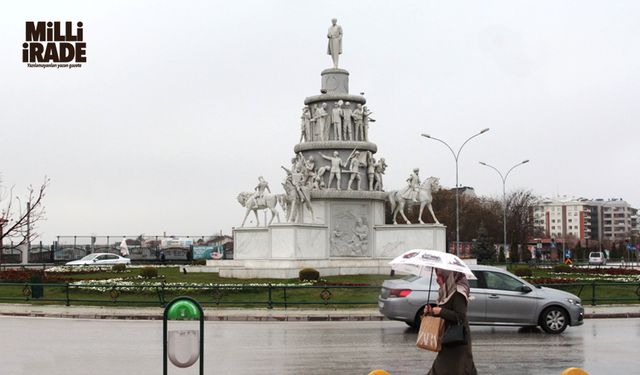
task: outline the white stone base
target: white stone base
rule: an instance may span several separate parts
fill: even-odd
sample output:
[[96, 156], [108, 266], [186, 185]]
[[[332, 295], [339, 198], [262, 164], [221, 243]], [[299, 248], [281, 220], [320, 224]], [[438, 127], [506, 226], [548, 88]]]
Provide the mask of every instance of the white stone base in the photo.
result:
[[247, 279], [254, 278], [270, 278], [287, 279], [298, 278], [299, 271], [304, 268], [314, 268], [320, 272], [321, 277], [328, 276], [370, 274], [390, 274], [391, 270], [388, 264], [389, 259], [370, 259], [366, 260], [346, 259], [332, 259], [330, 260], [219, 260], [207, 260], [207, 266], [218, 270], [220, 277]]
[[350, 256], [338, 256], [330, 250], [333, 231], [330, 224], [274, 224], [267, 228], [234, 228], [234, 260], [207, 260], [207, 266], [219, 272], [221, 277], [240, 278], [297, 278], [300, 269], [308, 267], [315, 268], [324, 276], [368, 274], [390, 274], [389, 261], [407, 250], [421, 248], [445, 251], [446, 229], [443, 225], [426, 224], [396, 225], [372, 225], [368, 243], [369, 251]]
[[412, 249], [429, 249], [442, 251], [444, 252], [446, 248], [446, 233], [445, 226], [433, 224], [399, 224], [395, 225], [379, 225], [374, 227], [375, 235], [375, 239], [374, 258], [394, 258], [406, 251]]

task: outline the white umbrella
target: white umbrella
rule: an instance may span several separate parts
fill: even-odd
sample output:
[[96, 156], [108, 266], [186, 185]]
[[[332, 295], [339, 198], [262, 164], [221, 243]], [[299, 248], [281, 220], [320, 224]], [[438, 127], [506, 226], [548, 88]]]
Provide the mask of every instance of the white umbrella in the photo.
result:
[[459, 258], [456, 255], [435, 250], [421, 249], [414, 249], [406, 252], [389, 262], [393, 270], [412, 274], [425, 277], [431, 275], [433, 268], [436, 268], [463, 273], [469, 279], [476, 279], [476, 277], [465, 263]]
[[129, 251], [128, 247], [126, 243], [126, 239], [123, 239], [120, 245], [120, 252], [122, 256], [129, 256]]

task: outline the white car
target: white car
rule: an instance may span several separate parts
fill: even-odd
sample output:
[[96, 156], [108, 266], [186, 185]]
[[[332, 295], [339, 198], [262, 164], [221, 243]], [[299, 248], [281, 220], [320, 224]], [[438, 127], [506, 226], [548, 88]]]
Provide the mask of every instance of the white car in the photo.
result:
[[597, 252], [590, 252], [589, 255], [589, 264], [592, 265], [606, 265], [606, 259], [603, 252], [599, 252], [595, 251]]
[[108, 253], [92, 253], [78, 260], [68, 262], [65, 264], [69, 266], [92, 265], [97, 265], [95, 266], [103, 265], [126, 264], [130, 264], [131, 260], [127, 258], [122, 257], [116, 254]]

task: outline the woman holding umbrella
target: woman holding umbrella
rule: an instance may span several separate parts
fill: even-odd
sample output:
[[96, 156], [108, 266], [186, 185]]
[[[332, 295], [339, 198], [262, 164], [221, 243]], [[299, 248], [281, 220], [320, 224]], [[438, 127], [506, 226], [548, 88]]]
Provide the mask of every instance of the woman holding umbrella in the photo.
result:
[[451, 271], [435, 268], [436, 275], [439, 288], [437, 303], [437, 307], [426, 306], [423, 314], [441, 317], [445, 320], [445, 333], [447, 328], [458, 323], [462, 323], [466, 332], [466, 344], [461, 344], [454, 346], [448, 346], [444, 345], [436, 358], [428, 375], [441, 375], [445, 374], [458, 375], [475, 375], [477, 372], [473, 361], [471, 341], [469, 327], [467, 317], [467, 308], [470, 291], [469, 283], [464, 273]]

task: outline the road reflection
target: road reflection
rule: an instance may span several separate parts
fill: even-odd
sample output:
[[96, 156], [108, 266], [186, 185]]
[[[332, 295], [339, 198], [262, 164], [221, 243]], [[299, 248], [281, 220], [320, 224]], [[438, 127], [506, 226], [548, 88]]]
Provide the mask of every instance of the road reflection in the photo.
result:
[[[227, 374], [289, 374], [293, 375], [366, 374], [377, 368], [385, 369], [394, 374], [426, 374], [437, 354], [416, 348], [415, 343], [417, 332], [398, 322], [339, 322], [206, 322], [205, 327], [205, 372]], [[0, 329], [3, 333], [0, 350], [3, 355], [3, 373], [22, 374], [74, 375], [79, 374], [110, 375], [114, 373], [139, 374], [159, 373], [161, 363], [161, 321], [115, 321], [21, 318], [0, 317]], [[471, 331], [475, 364], [480, 374], [513, 374], [540, 375], [559, 374], [567, 367], [580, 367], [593, 374], [637, 373], [636, 361], [640, 332], [640, 319], [592, 319], [585, 322], [584, 326], [568, 328], [562, 335], [549, 335], [537, 329], [472, 326]]]

